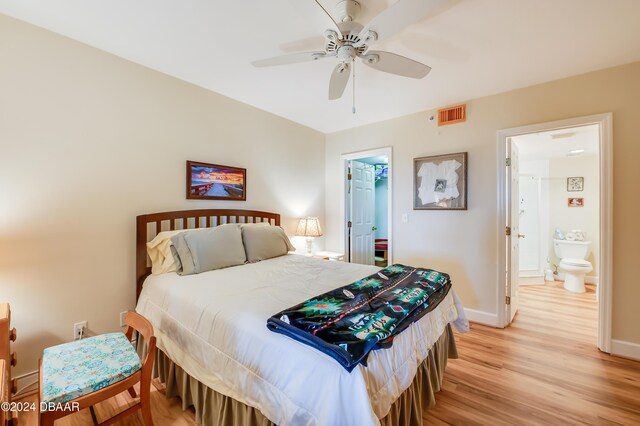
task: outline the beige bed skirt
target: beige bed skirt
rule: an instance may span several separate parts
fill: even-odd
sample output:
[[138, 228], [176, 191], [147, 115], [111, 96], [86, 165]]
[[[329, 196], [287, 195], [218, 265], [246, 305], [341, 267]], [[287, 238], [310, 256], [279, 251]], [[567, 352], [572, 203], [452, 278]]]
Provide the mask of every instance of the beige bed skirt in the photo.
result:
[[[156, 351], [156, 374], [166, 386], [166, 397], [181, 397], [183, 409], [194, 406], [196, 422], [205, 426], [267, 426], [275, 425], [256, 409], [213, 390], [189, 375], [160, 350]], [[435, 404], [435, 393], [440, 390], [443, 376], [448, 358], [457, 358], [457, 351], [450, 323], [431, 349], [428, 356], [419, 367], [416, 375], [410, 387], [404, 391], [392, 406], [389, 413], [381, 421], [382, 426], [422, 426], [423, 413]]]

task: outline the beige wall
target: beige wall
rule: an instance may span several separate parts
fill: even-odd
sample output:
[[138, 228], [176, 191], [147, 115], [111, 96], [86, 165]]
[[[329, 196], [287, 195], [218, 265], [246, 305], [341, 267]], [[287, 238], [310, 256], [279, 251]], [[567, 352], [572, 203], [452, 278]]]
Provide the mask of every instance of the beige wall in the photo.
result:
[[[640, 168], [637, 163], [640, 156], [640, 62], [470, 101], [467, 105], [468, 118], [467, 123], [438, 128], [429, 118], [434, 112], [423, 112], [328, 135], [326, 154], [326, 183], [327, 249], [338, 249], [344, 246], [340, 218], [343, 188], [340, 154], [384, 146], [393, 146], [394, 261], [434, 267], [451, 273], [454, 287], [467, 307], [492, 315], [496, 314], [498, 230], [497, 219], [497, 153], [496, 132], [500, 129], [612, 111], [614, 126], [614, 180], [613, 339], [640, 343], [640, 311], [637, 307], [640, 296], [636, 266], [639, 255], [640, 222], [637, 217], [640, 206], [637, 184], [640, 180]], [[421, 156], [458, 152], [469, 151], [469, 211], [412, 211], [412, 158]], [[401, 221], [402, 213], [408, 214], [408, 224]]]
[[[283, 213], [285, 228], [292, 233], [297, 217], [308, 214], [322, 217], [324, 213], [324, 134], [35, 27], [0, 15], [0, 300], [11, 301], [19, 337], [16, 348], [20, 356], [17, 374], [35, 370], [42, 347], [71, 340], [73, 323], [86, 319], [93, 333], [117, 330], [120, 312], [134, 307], [134, 222], [137, 214], [177, 209], [230, 207], [263, 209]], [[186, 159], [247, 167], [248, 202], [186, 201], [185, 196], [185, 163]]]

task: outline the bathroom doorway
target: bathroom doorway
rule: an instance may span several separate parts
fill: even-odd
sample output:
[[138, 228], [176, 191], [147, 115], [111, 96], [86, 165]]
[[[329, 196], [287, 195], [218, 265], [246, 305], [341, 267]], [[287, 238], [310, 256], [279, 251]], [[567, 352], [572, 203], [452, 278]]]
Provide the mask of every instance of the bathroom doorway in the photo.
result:
[[[570, 275], [582, 279], [587, 285], [597, 285], [599, 269], [599, 135], [599, 125], [584, 126], [527, 134], [513, 137], [511, 141], [518, 149], [518, 205], [519, 233], [519, 285], [540, 285], [555, 281], [566, 282], [567, 269], [571, 269]], [[574, 285], [566, 285], [568, 291], [579, 293], [585, 292], [584, 285], [577, 281]], [[561, 258], [583, 260], [575, 263], [576, 269], [563, 262]]]
[[391, 220], [392, 216], [391, 199], [391, 148], [386, 148], [343, 155], [344, 166], [345, 196], [345, 258], [348, 262], [373, 265], [384, 267], [388, 265], [391, 259]]
[[[509, 325], [515, 318], [520, 307], [553, 311], [559, 308], [555, 302], [561, 299], [565, 307], [573, 303], [591, 311], [598, 330], [592, 330], [594, 343], [603, 351], [610, 352], [611, 254], [611, 114], [581, 118], [500, 131], [498, 136], [501, 153], [505, 166], [499, 180], [500, 186], [501, 219], [504, 224], [502, 237], [505, 242], [499, 254], [505, 270], [504, 286], [500, 286], [504, 297], [500, 302], [504, 308], [499, 319], [503, 326]], [[547, 304], [539, 303], [542, 294], [552, 302]]]

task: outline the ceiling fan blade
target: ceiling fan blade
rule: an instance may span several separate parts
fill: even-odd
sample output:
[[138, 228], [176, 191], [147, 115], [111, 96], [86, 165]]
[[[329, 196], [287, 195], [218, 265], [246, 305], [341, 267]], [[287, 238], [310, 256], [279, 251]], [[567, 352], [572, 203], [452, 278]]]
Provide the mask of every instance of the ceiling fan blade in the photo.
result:
[[419, 79], [424, 77], [431, 71], [430, 67], [414, 60], [393, 53], [382, 51], [369, 51], [361, 57], [365, 64], [375, 69], [389, 73], [412, 78]]
[[335, 68], [331, 76], [329, 87], [328, 95], [330, 100], [335, 100], [341, 98], [343, 94], [350, 77], [350, 65], [347, 63], [339, 63]]
[[[439, 6], [445, 0], [399, 0], [375, 17], [363, 28], [359, 35], [360, 41], [354, 45], [358, 48], [365, 43], [369, 45], [373, 44], [376, 40], [380, 41], [396, 34], [400, 32], [410, 25], [421, 20], [431, 11]], [[371, 37], [369, 31], [375, 32], [375, 37]]]
[[327, 55], [327, 53], [323, 51], [317, 51], [313, 52], [303, 52], [291, 54], [258, 60], [252, 62], [252, 65], [256, 67], [265, 67], [282, 65], [291, 64], [310, 61], [321, 59], [326, 57], [335, 56], [333, 55]]

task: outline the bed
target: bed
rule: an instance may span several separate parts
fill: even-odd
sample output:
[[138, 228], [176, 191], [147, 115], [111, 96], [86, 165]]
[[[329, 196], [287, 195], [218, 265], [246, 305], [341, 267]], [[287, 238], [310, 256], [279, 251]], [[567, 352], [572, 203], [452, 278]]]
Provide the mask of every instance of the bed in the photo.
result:
[[165, 383], [167, 396], [181, 396], [184, 407], [194, 405], [197, 422], [207, 425], [338, 425], [342, 424], [375, 425], [421, 424], [423, 411], [434, 403], [434, 395], [439, 389], [447, 359], [457, 357], [451, 324], [464, 332], [468, 326], [460, 302], [452, 290], [437, 307], [395, 338], [392, 348], [371, 352], [366, 367], [360, 365], [350, 373], [322, 352], [267, 329], [265, 320], [275, 313], [324, 292], [353, 282], [380, 269], [374, 266], [330, 262], [301, 255], [291, 254], [253, 263], [181, 277], [173, 273], [150, 275], [145, 245], [158, 231], [216, 226], [227, 223], [247, 223], [266, 222], [272, 225], [280, 225], [280, 216], [274, 213], [239, 210], [191, 210], [143, 215], [137, 218], [137, 311], [153, 323], [157, 339], [158, 352], [156, 369], [160, 380]]

